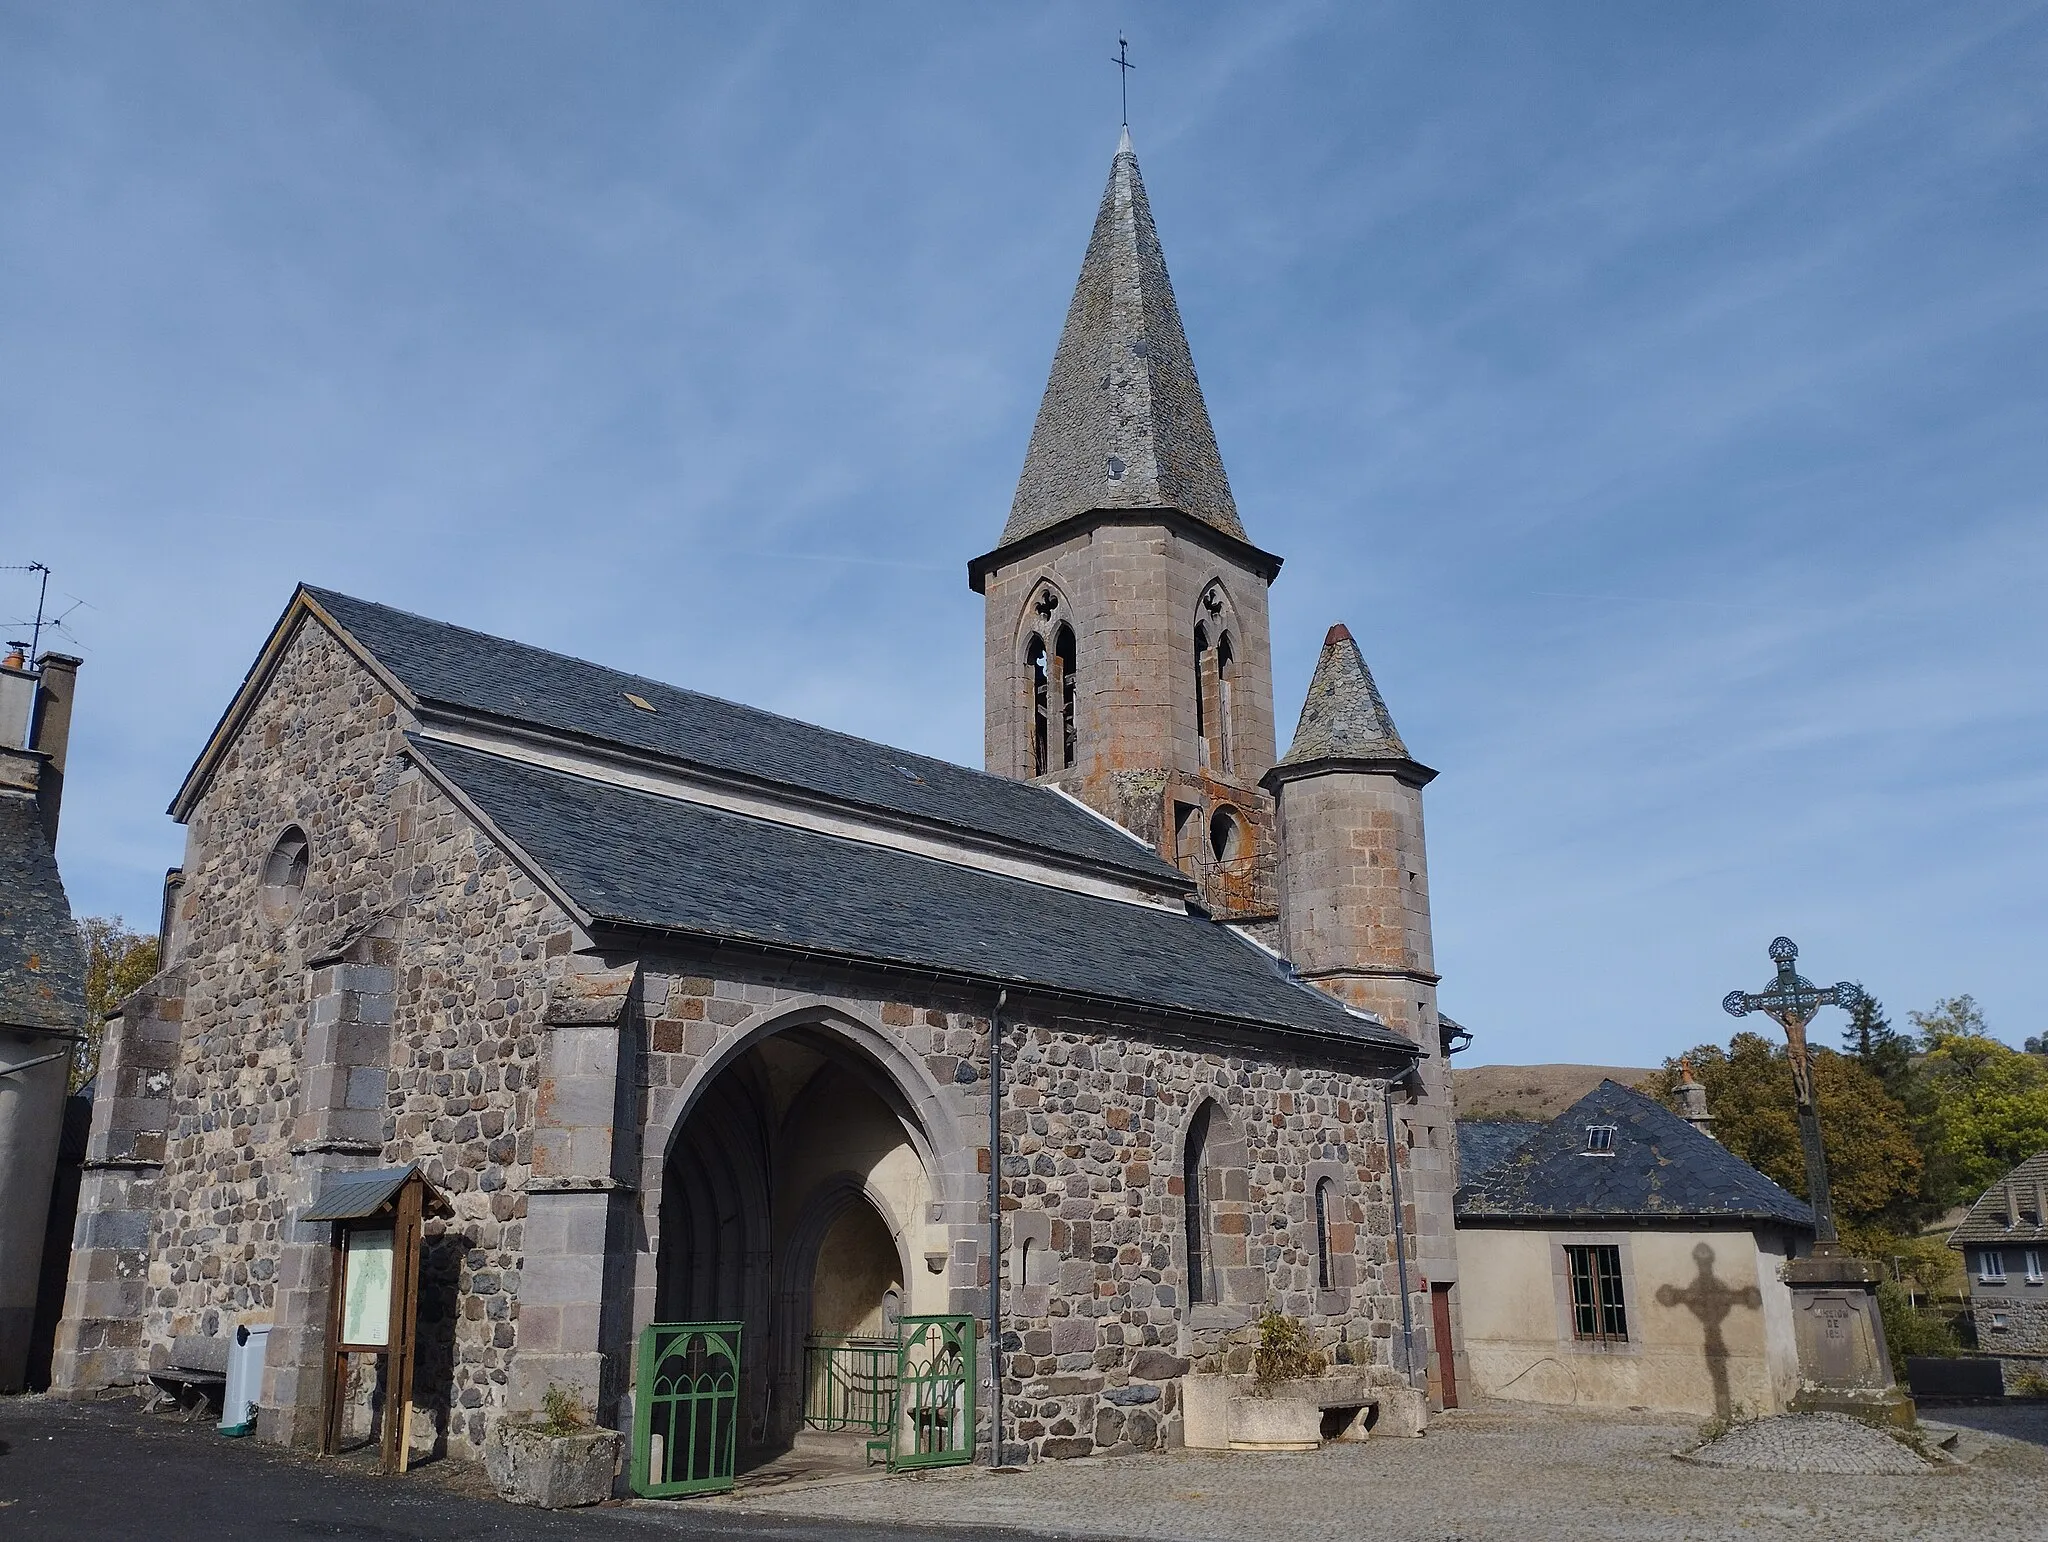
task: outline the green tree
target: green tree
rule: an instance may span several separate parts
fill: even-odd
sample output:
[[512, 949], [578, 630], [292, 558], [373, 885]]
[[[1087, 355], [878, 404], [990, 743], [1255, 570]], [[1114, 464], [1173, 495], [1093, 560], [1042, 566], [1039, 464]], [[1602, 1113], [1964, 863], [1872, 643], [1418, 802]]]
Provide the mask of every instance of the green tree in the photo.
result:
[[[1941, 1197], [1953, 1203], [1969, 1203], [2017, 1163], [2048, 1148], [2048, 1067], [2040, 1057], [2015, 1050], [1981, 1031], [1984, 1022], [1967, 996], [1939, 1004], [1934, 1013], [1913, 1015], [1927, 1036], [1920, 1068], [1930, 1104], [1920, 1137], [1939, 1181]], [[1972, 1024], [1977, 1031], [1959, 1031], [1956, 1024]], [[1967, 1012], [1946, 1011], [1967, 1004]]]
[[1922, 1038], [1924, 1046], [1931, 1048], [1934, 1041], [1939, 1037], [1968, 1036], [1988, 1037], [1988, 1029], [1982, 1013], [1972, 995], [1966, 993], [1952, 998], [1941, 998], [1927, 1012], [1915, 1011], [1908, 1015]]
[[87, 1013], [85, 1036], [72, 1066], [71, 1084], [74, 1091], [97, 1075], [104, 1021], [126, 997], [155, 975], [159, 966], [157, 938], [131, 932], [121, 917], [87, 916], [75, 922], [86, 964], [85, 990]]
[[[1857, 1059], [1817, 1047], [1812, 1058], [1814, 1083], [1834, 1205], [1841, 1221], [1867, 1224], [1910, 1208], [1918, 1192], [1922, 1161], [1904, 1105]], [[1733, 1152], [1795, 1194], [1806, 1197], [1806, 1182], [1787, 1050], [1754, 1032], [1737, 1033], [1726, 1049], [1710, 1044], [1694, 1048], [1686, 1057], [1707, 1093], [1716, 1136]], [[1676, 1059], [1647, 1081], [1645, 1089], [1675, 1109]]]
[[1913, 1055], [1914, 1045], [1911, 1036], [1893, 1028], [1877, 1000], [1865, 992], [1850, 1011], [1850, 1020], [1843, 1032], [1843, 1049], [1865, 1070], [1875, 1076], [1892, 1096], [1906, 1104], [1914, 1073]]

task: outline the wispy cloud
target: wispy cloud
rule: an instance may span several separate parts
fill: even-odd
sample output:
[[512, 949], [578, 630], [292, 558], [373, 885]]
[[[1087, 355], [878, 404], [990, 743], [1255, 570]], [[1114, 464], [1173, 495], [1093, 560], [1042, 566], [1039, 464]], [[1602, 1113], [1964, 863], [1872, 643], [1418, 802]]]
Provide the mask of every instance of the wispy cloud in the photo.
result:
[[2030, 959], [2044, 921], [2048, 435], [2046, 10], [2041, 6], [1470, 9], [1301, 5], [1230, 11], [1142, 3], [1106, 24], [1099, 8], [482, 6], [84, 5], [0, 13], [0, 267], [8, 294], [0, 372], [0, 563], [40, 556], [92, 607], [72, 620], [88, 658], [62, 856], [78, 903], [146, 918], [181, 839], [159, 810], [297, 579], [310, 578], [970, 762], [980, 756], [980, 615], [963, 567], [999, 530], [1115, 135], [1115, 24], [1137, 43], [1133, 125], [1226, 458], [1253, 537], [1291, 558], [1274, 595], [1278, 694], [1288, 723], [1329, 620], [1353, 623], [1412, 745], [1444, 773], [1428, 795], [1444, 998], [1494, 1059], [1651, 1057], [1719, 1030], [1713, 1003], [1788, 929], [1822, 971], [1857, 976], [1899, 1006], [1971, 988], [2010, 1037], [2045, 1026], [2048, 993]]

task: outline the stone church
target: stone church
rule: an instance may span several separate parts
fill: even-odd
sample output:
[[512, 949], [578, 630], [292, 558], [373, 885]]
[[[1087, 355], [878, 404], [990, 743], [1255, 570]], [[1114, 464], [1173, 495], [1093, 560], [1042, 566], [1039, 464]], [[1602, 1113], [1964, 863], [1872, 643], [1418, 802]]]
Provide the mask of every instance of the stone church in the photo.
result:
[[55, 1376], [68, 1396], [131, 1383], [248, 1323], [270, 1324], [256, 1432], [278, 1443], [317, 1439], [331, 1306], [332, 1232], [303, 1215], [340, 1174], [418, 1166], [453, 1209], [425, 1228], [411, 1438], [474, 1458], [493, 1422], [568, 1387], [607, 1424], [631, 1417], [636, 1339], [650, 1323], [739, 1322], [746, 1439], [785, 1440], [807, 1419], [809, 1351], [886, 1332], [904, 1314], [961, 1313], [1000, 1351], [1002, 1438], [1041, 1458], [1157, 1448], [1182, 1439], [1181, 1378], [1225, 1363], [1269, 1307], [1297, 1316], [1335, 1360], [1441, 1387], [1456, 1333], [1455, 1156], [1431, 940], [1420, 791], [1434, 774], [1409, 756], [1349, 631], [1330, 628], [1290, 749], [1277, 753], [1267, 594], [1282, 560], [1254, 544], [1232, 497], [1127, 134], [1115, 156], [1006, 524], [967, 576], [986, 602], [986, 770], [968, 769], [312, 586], [297, 590], [169, 807], [188, 835], [167, 899], [165, 966], [108, 1031]]

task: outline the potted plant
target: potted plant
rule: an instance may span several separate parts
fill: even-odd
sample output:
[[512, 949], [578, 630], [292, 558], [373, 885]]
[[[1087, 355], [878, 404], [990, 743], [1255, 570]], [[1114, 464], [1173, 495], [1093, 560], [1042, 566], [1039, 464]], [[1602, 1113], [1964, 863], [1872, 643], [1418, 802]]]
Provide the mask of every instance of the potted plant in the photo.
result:
[[1299, 1320], [1270, 1308], [1257, 1322], [1257, 1344], [1253, 1354], [1249, 1394], [1232, 1400], [1228, 1410], [1229, 1445], [1234, 1449], [1277, 1451], [1314, 1451], [1323, 1444], [1322, 1411], [1316, 1399], [1286, 1395], [1290, 1384], [1321, 1376], [1327, 1361]]
[[620, 1433], [596, 1426], [590, 1413], [569, 1390], [552, 1384], [544, 1397], [542, 1417], [501, 1419], [494, 1427], [486, 1446], [486, 1468], [499, 1496], [511, 1502], [553, 1509], [594, 1504], [611, 1496], [621, 1445]]

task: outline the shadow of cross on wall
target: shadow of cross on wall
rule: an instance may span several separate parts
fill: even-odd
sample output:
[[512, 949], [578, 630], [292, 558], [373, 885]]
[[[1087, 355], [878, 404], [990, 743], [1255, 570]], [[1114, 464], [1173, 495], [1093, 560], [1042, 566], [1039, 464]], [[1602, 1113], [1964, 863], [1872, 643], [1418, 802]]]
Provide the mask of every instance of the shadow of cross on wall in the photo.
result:
[[1683, 1288], [1668, 1283], [1659, 1287], [1655, 1298], [1663, 1307], [1685, 1306], [1704, 1327], [1704, 1356], [1713, 1388], [1716, 1416], [1725, 1419], [1734, 1414], [1728, 1366], [1729, 1353], [1721, 1326], [1734, 1309], [1761, 1310], [1761, 1291], [1753, 1285], [1735, 1289], [1718, 1280], [1713, 1271], [1716, 1253], [1709, 1244], [1702, 1242], [1692, 1250], [1698, 1272], [1692, 1284]]

